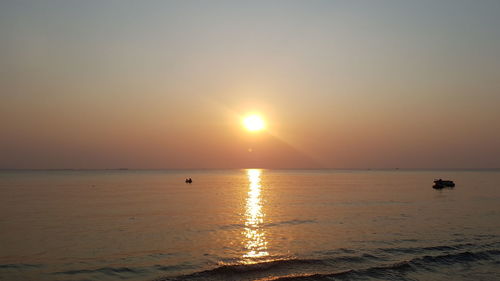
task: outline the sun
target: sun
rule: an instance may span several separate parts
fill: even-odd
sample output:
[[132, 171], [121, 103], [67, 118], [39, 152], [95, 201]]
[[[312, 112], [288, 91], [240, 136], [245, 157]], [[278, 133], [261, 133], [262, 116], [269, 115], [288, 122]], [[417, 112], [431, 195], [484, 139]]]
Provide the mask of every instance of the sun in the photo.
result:
[[255, 131], [260, 131], [264, 129], [265, 129], [265, 123], [262, 117], [258, 116], [260, 115], [253, 114], [248, 116], [243, 119], [243, 124], [247, 130], [254, 132]]

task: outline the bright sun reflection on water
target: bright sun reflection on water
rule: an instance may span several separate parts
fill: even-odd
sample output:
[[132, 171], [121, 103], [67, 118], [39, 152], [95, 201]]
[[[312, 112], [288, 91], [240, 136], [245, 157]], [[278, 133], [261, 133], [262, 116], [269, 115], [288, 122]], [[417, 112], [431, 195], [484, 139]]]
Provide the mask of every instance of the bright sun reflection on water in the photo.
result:
[[245, 215], [246, 217], [244, 234], [246, 238], [245, 245], [247, 251], [242, 257], [247, 259], [251, 258], [260, 258], [270, 255], [267, 251], [267, 243], [265, 237], [265, 233], [261, 227], [263, 221], [264, 213], [262, 212], [261, 193], [262, 186], [261, 185], [261, 170], [257, 169], [249, 169], [247, 172], [249, 183], [249, 187], [248, 196], [246, 202], [246, 210]]

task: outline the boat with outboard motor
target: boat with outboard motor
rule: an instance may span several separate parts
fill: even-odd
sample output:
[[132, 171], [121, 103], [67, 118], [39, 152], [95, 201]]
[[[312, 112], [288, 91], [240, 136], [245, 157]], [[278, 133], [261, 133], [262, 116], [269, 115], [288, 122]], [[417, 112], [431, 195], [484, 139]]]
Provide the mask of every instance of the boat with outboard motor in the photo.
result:
[[449, 180], [436, 179], [435, 181], [434, 179], [434, 183], [433, 187], [434, 189], [451, 188], [455, 187], [455, 183], [453, 181]]

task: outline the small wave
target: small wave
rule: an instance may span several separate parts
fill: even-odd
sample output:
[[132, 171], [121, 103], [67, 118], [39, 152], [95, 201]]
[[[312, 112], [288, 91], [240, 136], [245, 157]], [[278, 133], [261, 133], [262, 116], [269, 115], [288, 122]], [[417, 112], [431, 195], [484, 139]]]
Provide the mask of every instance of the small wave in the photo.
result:
[[398, 263], [387, 266], [371, 267], [366, 269], [356, 270], [353, 269], [334, 273], [322, 274], [312, 274], [294, 275], [279, 277], [269, 278], [265, 279], [261, 279], [261, 281], [313, 281], [332, 280], [332, 278], [337, 279], [343, 279], [350, 280], [354, 278], [362, 278], [363, 280], [367, 277], [380, 278], [388, 279], [388, 276], [399, 276], [398, 280], [404, 280], [401, 275], [405, 272], [414, 270], [410, 264], [404, 263]]
[[310, 223], [315, 223], [318, 221], [314, 220], [301, 220], [293, 219], [295, 220], [281, 221], [282, 222], [268, 223], [264, 225], [270, 227], [276, 226], [285, 225], [294, 225]]
[[464, 249], [472, 248], [477, 247], [477, 245], [470, 243], [463, 243], [461, 244], [447, 245], [443, 245], [424, 247], [410, 247], [388, 248], [379, 248], [378, 250], [383, 252], [394, 253], [419, 254], [417, 253], [433, 252], [454, 251]]
[[52, 273], [55, 274], [63, 274], [68, 275], [83, 274], [102, 273], [108, 275], [112, 275], [125, 274], [123, 273], [130, 274], [140, 274], [144, 273], [144, 270], [131, 268], [127, 267], [120, 267], [116, 268], [110, 267], [102, 267], [104, 268], [92, 269], [87, 269], [73, 270], [58, 272]]
[[156, 265], [155, 264], [154, 269], [162, 271], [172, 271], [181, 269], [178, 267], [180, 266], [168, 266], [160, 265]]
[[0, 269], [19, 269], [34, 268], [38, 268], [43, 266], [40, 264], [0, 264]]
[[490, 248], [496, 248], [500, 246], [500, 242], [492, 242], [490, 243], [479, 244], [471, 243], [463, 243], [447, 245], [442, 245], [423, 247], [409, 247], [387, 248], [378, 248], [377, 251], [387, 253], [398, 254], [396, 253], [411, 254], [421, 254], [423, 255], [427, 253], [443, 252], [447, 253], [459, 251], [463, 251], [476, 250], [481, 249], [486, 250]]
[[364, 254], [360, 256], [342, 256], [320, 259], [281, 259], [251, 264], [237, 264], [223, 265], [211, 270], [203, 271], [206, 273], [232, 273], [245, 272], [269, 270], [284, 268], [296, 268], [308, 266], [330, 266], [342, 263], [357, 263], [366, 261], [370, 259], [379, 259], [378, 257], [368, 254]]
[[434, 256], [426, 256], [412, 260], [413, 263], [418, 264], [416, 263], [436, 264], [447, 265], [451, 264], [467, 262], [485, 260], [491, 260], [498, 256], [500, 257], [500, 250], [485, 250], [487, 251], [476, 252], [472, 252], [468, 251], [454, 254], [449, 254]]
[[[500, 250], [487, 250], [475, 252], [468, 251], [450, 254], [420, 256], [409, 260], [387, 264], [382, 258], [368, 254], [357, 256], [345, 256], [323, 259], [291, 259], [277, 260], [253, 264], [243, 264], [223, 265], [216, 268], [187, 275], [160, 278], [156, 281], [208, 280], [273, 280], [278, 281], [311, 280], [350, 279], [361, 278], [376, 278], [404, 280], [407, 273], [416, 271], [429, 270], [436, 267], [446, 267], [453, 264], [460, 264], [486, 260], [495, 261], [500, 257]], [[340, 270], [348, 266], [346, 270], [334, 272], [336, 270]], [[447, 249], [445, 246], [439, 249]]]
[[313, 252], [316, 254], [322, 255], [323, 256], [327, 255], [330, 256], [334, 256], [342, 254], [353, 254], [357, 253], [357, 251], [352, 249], [340, 248], [333, 250], [320, 250]]
[[324, 274], [312, 274], [294, 275], [262, 279], [260, 280], [277, 281], [302, 281], [315, 280], [319, 281], [324, 280], [340, 279], [367, 278], [381, 278], [388, 279], [405, 280], [404, 274], [411, 271], [417, 271], [430, 266], [440, 266], [486, 260], [492, 260], [496, 257], [500, 257], [500, 250], [487, 250], [489, 251], [474, 252], [463, 252], [455, 254], [440, 255], [434, 256], [426, 256], [417, 258], [407, 261], [355, 270], [354, 269], [332, 273]]
[[245, 227], [245, 225], [243, 224], [229, 224], [227, 225], [223, 225], [218, 228], [224, 230], [228, 229], [241, 228]]
[[288, 266], [299, 266], [309, 264], [323, 264], [325, 261], [318, 259], [285, 259], [281, 260], [277, 260], [258, 263], [252, 264], [237, 264], [223, 265], [211, 270], [208, 270], [200, 273], [205, 273], [209, 274], [216, 273], [223, 273], [221, 274], [230, 273], [238, 273], [256, 271], [260, 271], [267, 270], [279, 267]]
[[378, 259], [374, 255], [364, 254], [360, 256], [342, 256], [324, 259], [281, 259], [251, 264], [235, 264], [223, 265], [212, 269], [191, 274], [174, 277], [166, 277], [158, 279], [156, 281], [179, 280], [217, 280], [221, 279], [223, 280], [230, 277], [241, 279], [258, 277], [262, 278], [269, 274], [284, 273], [300, 269], [303, 271], [316, 271], [328, 268], [333, 268], [337, 265], [342, 264], [362, 263], [370, 259]]
[[[301, 220], [293, 219], [295, 220], [282, 221], [278, 222], [266, 223], [261, 226], [264, 227], [273, 227], [285, 225], [295, 225], [311, 223], [315, 223], [318, 221], [314, 220]], [[238, 228], [242, 228], [246, 227], [245, 224], [227, 224], [229, 225], [225, 225], [219, 226], [219, 229], [225, 230]]]

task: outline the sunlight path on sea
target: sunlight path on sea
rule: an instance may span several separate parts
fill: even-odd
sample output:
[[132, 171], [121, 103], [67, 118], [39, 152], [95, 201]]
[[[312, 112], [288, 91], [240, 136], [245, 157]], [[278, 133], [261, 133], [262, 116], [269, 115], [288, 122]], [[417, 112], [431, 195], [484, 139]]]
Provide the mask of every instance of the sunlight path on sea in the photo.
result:
[[261, 183], [261, 175], [262, 171], [258, 169], [248, 169], [247, 173], [249, 184], [248, 196], [246, 201], [245, 222], [245, 229], [243, 233], [244, 236], [246, 252], [243, 256], [243, 262], [248, 263], [252, 263], [257, 258], [267, 257], [269, 254], [267, 250], [267, 243], [264, 230], [262, 228], [265, 215], [262, 210], [261, 193], [262, 186]]

